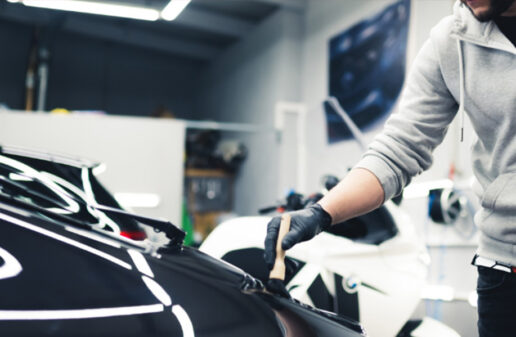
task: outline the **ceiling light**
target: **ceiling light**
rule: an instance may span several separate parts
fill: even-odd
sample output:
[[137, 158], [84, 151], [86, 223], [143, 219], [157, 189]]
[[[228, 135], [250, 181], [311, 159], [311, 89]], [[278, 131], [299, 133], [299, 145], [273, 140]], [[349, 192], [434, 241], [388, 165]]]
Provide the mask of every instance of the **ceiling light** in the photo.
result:
[[166, 7], [162, 10], [161, 15], [161, 16], [164, 20], [171, 21], [177, 18], [179, 15], [190, 2], [192, 0], [170, 0], [170, 1]]
[[137, 208], [155, 208], [160, 205], [161, 199], [159, 195], [150, 193], [115, 193], [114, 196], [117, 201], [118, 202], [125, 207], [130, 208], [134, 207]]
[[156, 10], [147, 8], [94, 2], [73, 0], [21, 0], [22, 3], [27, 6], [52, 9], [58, 10], [69, 11], [92, 14], [112, 16], [135, 19], [154, 21], [159, 20], [159, 12]]

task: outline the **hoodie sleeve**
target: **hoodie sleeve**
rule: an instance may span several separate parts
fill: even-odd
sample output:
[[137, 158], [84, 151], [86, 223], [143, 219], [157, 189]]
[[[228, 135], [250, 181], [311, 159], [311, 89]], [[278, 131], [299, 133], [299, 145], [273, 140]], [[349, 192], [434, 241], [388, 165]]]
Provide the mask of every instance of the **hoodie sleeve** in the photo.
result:
[[379, 180], [383, 188], [385, 201], [401, 193], [402, 189], [410, 182], [411, 178], [421, 173], [432, 165], [432, 153], [436, 146], [441, 143], [451, 122], [456, 114], [458, 105], [446, 86], [441, 71], [438, 55], [431, 39], [428, 39], [418, 54], [414, 62], [401, 97], [398, 110], [389, 117], [382, 133], [376, 136], [361, 160], [355, 167], [364, 168], [372, 172]]

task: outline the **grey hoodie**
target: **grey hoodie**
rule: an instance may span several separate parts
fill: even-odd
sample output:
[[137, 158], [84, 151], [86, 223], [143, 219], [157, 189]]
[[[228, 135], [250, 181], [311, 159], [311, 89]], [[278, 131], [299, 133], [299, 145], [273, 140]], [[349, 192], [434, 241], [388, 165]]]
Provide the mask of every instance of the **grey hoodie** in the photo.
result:
[[432, 29], [430, 36], [417, 56], [407, 80], [397, 112], [391, 115], [386, 123], [384, 131], [375, 138], [361, 160], [356, 166], [368, 169], [377, 176], [383, 187], [386, 200], [400, 193], [413, 177], [428, 169], [432, 163], [432, 151], [443, 139], [449, 125], [457, 113], [468, 113], [478, 138], [472, 148], [472, 163], [474, 173], [483, 190], [480, 196], [482, 207], [474, 218], [481, 231], [478, 255], [516, 266], [516, 48], [500, 31], [494, 22], [481, 23], [477, 21], [466, 6], [457, 1], [454, 7], [454, 14], [445, 18]]

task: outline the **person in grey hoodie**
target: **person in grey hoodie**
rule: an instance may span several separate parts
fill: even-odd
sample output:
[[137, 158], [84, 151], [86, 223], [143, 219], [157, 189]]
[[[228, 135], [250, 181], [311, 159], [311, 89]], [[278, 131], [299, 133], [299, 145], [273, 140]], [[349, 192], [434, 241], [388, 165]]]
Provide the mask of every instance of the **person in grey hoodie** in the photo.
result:
[[[513, 324], [516, 319], [516, 46], [516, 0], [462, 0], [455, 3], [453, 15], [445, 18], [432, 29], [430, 36], [416, 57], [401, 97], [398, 111], [389, 118], [382, 133], [375, 138], [361, 160], [336, 187], [315, 205], [303, 210], [291, 212], [291, 229], [282, 242], [283, 249], [288, 249], [299, 242], [308, 240], [332, 225], [371, 211], [402, 191], [412, 178], [430, 167], [432, 163], [432, 152], [442, 141], [451, 122], [458, 112], [462, 124], [465, 113], [469, 116], [478, 138], [472, 149], [473, 171], [481, 187], [481, 208], [474, 218], [481, 232], [479, 247], [473, 263], [478, 266], [478, 327], [480, 336], [516, 336]], [[280, 218], [275, 216], [268, 225], [264, 257], [269, 268], [273, 266]]]

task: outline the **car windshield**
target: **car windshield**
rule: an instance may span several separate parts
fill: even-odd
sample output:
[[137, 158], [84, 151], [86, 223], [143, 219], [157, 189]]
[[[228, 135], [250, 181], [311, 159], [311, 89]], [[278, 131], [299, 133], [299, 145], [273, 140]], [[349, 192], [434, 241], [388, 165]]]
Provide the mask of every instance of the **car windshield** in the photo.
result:
[[0, 192], [10, 197], [80, 221], [80, 222], [106, 230], [118, 233], [126, 231], [134, 231], [139, 229], [137, 222], [131, 218], [118, 216], [114, 214], [108, 215], [92, 206], [100, 204], [115, 208], [122, 209], [116, 201], [103, 187], [94, 176], [91, 168], [87, 167], [80, 168], [36, 159], [24, 158], [23, 162], [17, 158], [0, 155]]

